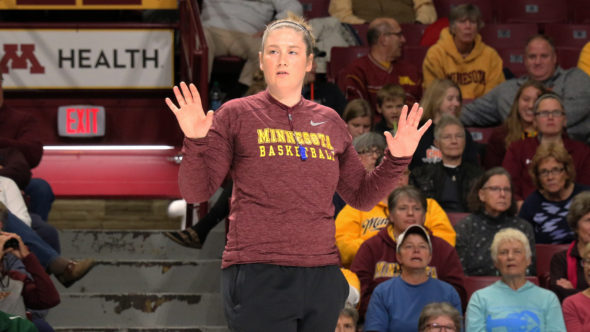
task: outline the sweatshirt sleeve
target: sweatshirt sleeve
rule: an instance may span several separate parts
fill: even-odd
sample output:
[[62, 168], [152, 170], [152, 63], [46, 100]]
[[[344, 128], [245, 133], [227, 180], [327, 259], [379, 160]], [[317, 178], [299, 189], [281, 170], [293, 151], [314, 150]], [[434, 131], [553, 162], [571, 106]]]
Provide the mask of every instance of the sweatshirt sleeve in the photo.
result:
[[580, 291], [574, 288], [572, 289], [567, 289], [557, 285], [556, 281], [563, 278], [567, 280], [567, 265], [566, 260], [567, 250], [556, 254], [551, 258], [550, 267], [550, 277], [549, 288], [557, 295], [559, 299], [563, 301], [567, 297], [574, 294], [578, 293]]
[[442, 49], [438, 43], [429, 48], [426, 54], [423, 64], [423, 86], [425, 91], [434, 80], [438, 78], [445, 78], [444, 68], [444, 64], [442, 62], [444, 55], [438, 50]]
[[361, 24], [366, 23], [364, 20], [354, 15], [352, 9], [352, 0], [331, 0], [329, 6], [329, 14], [334, 17], [338, 19], [343, 23], [354, 24]]
[[350, 266], [355, 255], [364, 241], [361, 236], [362, 228], [361, 212], [347, 205], [340, 211], [336, 219], [335, 224], [336, 231], [335, 232], [336, 244], [339, 250], [342, 265], [346, 267]]
[[436, 236], [443, 239], [451, 245], [451, 246], [455, 247], [456, 234], [454, 229], [446, 213], [438, 203], [434, 199], [428, 198], [427, 201], [427, 210], [425, 218], [425, 222], [424, 226], [426, 227]]
[[53, 307], [60, 303], [60, 297], [58, 292], [50, 278], [47, 274], [35, 255], [32, 252], [22, 260], [25, 266], [26, 270], [32, 277], [24, 279], [24, 286], [22, 292], [25, 304], [27, 308], [36, 309], [48, 309]]
[[38, 121], [35, 117], [18, 112], [14, 116], [16, 125], [20, 126], [16, 139], [0, 137], [0, 148], [11, 147], [17, 148], [24, 156], [28, 164], [31, 169], [35, 168], [40, 163], [43, 153], [43, 144], [39, 138]]
[[514, 195], [514, 200], [524, 200], [524, 196], [522, 190], [522, 183], [519, 179], [520, 170], [519, 161], [519, 150], [517, 145], [518, 141], [512, 143], [507, 150], [504, 159], [502, 163], [502, 167], [511, 175]]
[[503, 70], [503, 61], [495, 50], [488, 46], [491, 54], [490, 59], [490, 65], [489, 63], [490, 69], [488, 75], [487, 82], [484, 93], [486, 94], [490, 92], [494, 88], [500, 84], [505, 81]]
[[461, 299], [461, 303], [467, 303], [467, 293], [464, 286], [464, 274], [460, 259], [455, 249], [446, 242], [440, 242], [443, 246], [439, 249], [444, 252], [443, 257], [446, 257], [445, 269], [440, 269], [442, 270], [437, 272], [439, 273], [438, 277], [442, 280], [452, 285]]
[[369, 101], [369, 96], [365, 82], [364, 74], [360, 68], [356, 66], [348, 66], [343, 69], [343, 78], [340, 80], [338, 80], [338, 85], [341, 91], [344, 92], [345, 98], [348, 101], [361, 98]]
[[547, 291], [548, 301], [547, 306], [545, 309], [545, 331], [566, 331], [563, 313], [562, 312], [560, 303], [555, 294], [551, 292]]
[[580, 319], [584, 316], [584, 312], [578, 312], [578, 308], [572, 298], [567, 298], [563, 303], [562, 310], [563, 308], [563, 316], [567, 331], [584, 331], [583, 320]]
[[486, 324], [485, 305], [479, 295], [480, 291], [476, 291], [472, 296], [468, 304], [466, 312], [465, 325], [465, 331], [474, 332], [486, 332]]
[[340, 177], [337, 188], [338, 193], [349, 205], [360, 210], [367, 211], [371, 209], [382, 199], [394, 189], [398, 178], [407, 167], [412, 157], [398, 158], [392, 156], [388, 149], [385, 150], [385, 156], [382, 162], [374, 171], [367, 173], [351, 143], [350, 142], [345, 149], [339, 159]]
[[184, 138], [183, 159], [180, 165], [179, 172], [179, 183], [180, 191], [184, 199], [189, 203], [196, 203], [207, 201], [219, 187], [226, 176], [229, 170], [233, 155], [233, 138], [228, 127], [230, 125], [229, 112], [228, 108], [221, 107], [215, 114], [213, 124], [206, 137], [197, 139]]
[[460, 119], [465, 126], [473, 126], [486, 127], [501, 124], [503, 120], [498, 110], [498, 102], [501, 91], [501, 85], [470, 103], [463, 106], [460, 115]]
[[366, 312], [373, 289], [373, 278], [375, 270], [375, 259], [370, 247], [366, 241], [359, 249], [351, 265], [351, 271], [356, 274], [360, 282], [361, 294], [361, 298], [359, 306], [359, 312], [361, 315]]
[[414, 6], [416, 21], [423, 24], [431, 24], [437, 20], [437, 14], [432, 0], [414, 0]]

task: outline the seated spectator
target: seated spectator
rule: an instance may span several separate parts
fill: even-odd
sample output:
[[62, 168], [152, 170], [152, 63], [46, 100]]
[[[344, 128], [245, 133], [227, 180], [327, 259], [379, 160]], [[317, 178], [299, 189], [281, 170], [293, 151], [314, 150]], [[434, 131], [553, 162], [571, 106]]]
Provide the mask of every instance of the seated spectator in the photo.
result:
[[449, 27], [442, 30], [439, 41], [428, 49], [423, 64], [424, 88], [428, 88], [435, 78], [448, 78], [455, 82], [460, 88], [463, 98], [471, 100], [482, 96], [504, 81], [503, 66], [502, 60], [496, 51], [484, 43], [478, 32], [483, 26], [480, 9], [474, 4], [462, 4], [452, 8], [449, 17]]
[[542, 83], [548, 89], [561, 96], [564, 102], [564, 108], [567, 113], [567, 134], [574, 139], [590, 142], [590, 114], [589, 110], [590, 100], [590, 77], [578, 68], [562, 69], [558, 64], [557, 57], [554, 45], [550, 38], [542, 35], [537, 35], [528, 40], [525, 49], [524, 64], [528, 73], [522, 77], [508, 80], [501, 84], [485, 95], [464, 106], [460, 117], [465, 126], [476, 126], [483, 127], [500, 125], [507, 118], [519, 87], [528, 80], [534, 80]]
[[394, 84], [387, 84], [377, 91], [377, 104], [376, 109], [377, 113], [381, 115], [381, 120], [375, 126], [374, 131], [381, 134], [386, 131], [389, 131], [395, 134], [401, 111], [405, 103], [405, 91], [401, 86]]
[[376, 92], [388, 83], [398, 84], [403, 87], [407, 95], [406, 100], [409, 105], [421, 97], [421, 76], [418, 68], [411, 64], [401, 60], [403, 45], [405, 41], [402, 30], [398, 22], [391, 18], [377, 18], [371, 22], [367, 34], [368, 43], [370, 48], [369, 54], [355, 60], [342, 70], [337, 83], [348, 101], [362, 97], [371, 104], [372, 109], [376, 109], [377, 101]]
[[572, 158], [560, 142], [540, 145], [530, 164], [530, 174], [537, 189], [525, 199], [518, 216], [532, 224], [535, 234], [535, 243], [540, 244], [560, 244], [571, 243], [574, 239], [574, 233], [567, 223], [566, 218], [573, 197], [582, 191], [590, 190], [590, 187], [575, 184], [576, 172]]
[[[586, 287], [583, 291], [569, 297], [563, 302], [563, 313], [566, 327], [568, 332], [579, 332], [590, 331], [590, 288]], [[584, 273], [583, 275], [587, 285], [590, 284], [590, 244], [588, 244], [584, 247], [582, 265]]]
[[241, 57], [246, 60], [239, 77], [238, 82], [243, 85], [244, 89], [239, 95], [243, 94], [245, 88], [251, 85], [253, 75], [258, 68], [259, 63], [260, 39], [266, 25], [274, 19], [286, 18], [288, 11], [300, 16], [304, 13], [302, 6], [297, 0], [274, 1], [268, 2], [232, 0], [219, 1], [209, 0], [203, 0], [201, 19], [208, 47], [209, 77], [211, 73], [213, 62], [216, 56], [224, 56], [228, 55]]
[[509, 146], [502, 164], [505, 169], [509, 172], [514, 180], [514, 192], [516, 201], [522, 201], [534, 191], [535, 187], [529, 173], [529, 164], [533, 157], [539, 145], [554, 142], [561, 142], [567, 151], [573, 158], [576, 174], [575, 182], [590, 186], [590, 147], [581, 142], [570, 139], [564, 131], [566, 120], [566, 113], [562, 99], [557, 95], [553, 93], [547, 93], [540, 96], [535, 103], [534, 108], [534, 112], [535, 116], [533, 122], [539, 133], [539, 137], [532, 138], [528, 138], [514, 142]]
[[[534, 233], [531, 224], [515, 216], [516, 206], [512, 193], [512, 187], [510, 175], [504, 169], [497, 167], [486, 171], [475, 183], [469, 195], [469, 207], [472, 213], [454, 226], [457, 234], [456, 249], [466, 275], [477, 276], [486, 276], [497, 275], [494, 263], [488, 253], [491, 244], [495, 235], [500, 229], [510, 227], [521, 230], [527, 237], [531, 246], [530, 251], [534, 254]], [[527, 274], [535, 276], [536, 270], [533, 264]]]
[[346, 305], [341, 311], [338, 320], [335, 332], [356, 332], [358, 323], [359, 315], [356, 309], [352, 306]]
[[[0, 255], [0, 270], [3, 280], [0, 284], [0, 292], [5, 295], [0, 299], [0, 305], [4, 313], [27, 318], [26, 309], [44, 310], [54, 307], [60, 302], [59, 294], [50, 278], [45, 271], [34, 254], [30, 252], [19, 236], [17, 234], [2, 232], [0, 235], [0, 248], [4, 248], [8, 241], [16, 241], [10, 248], [1, 250]], [[33, 321], [34, 325], [45, 326], [48, 323], [40, 321], [37, 323]]]
[[584, 46], [581, 51], [579, 58], [577, 67], [583, 71], [588, 75], [590, 75], [590, 42], [589, 42], [584, 45]]
[[347, 128], [353, 139], [363, 134], [368, 132], [372, 130], [373, 113], [370, 104], [366, 100], [362, 99], [356, 99], [349, 102], [344, 109], [343, 115], [342, 116], [347, 126]]
[[575, 239], [570, 245], [568, 249], [554, 255], [551, 260], [550, 271], [550, 289], [554, 291], [562, 302], [569, 295], [575, 294], [588, 288], [590, 284], [586, 278], [588, 274], [587, 270], [583, 269], [582, 259], [584, 250], [590, 243], [590, 192], [582, 192], [574, 197], [571, 203], [567, 217], [568, 224], [575, 234]]
[[20, 236], [26, 244], [39, 260], [41, 264], [48, 272], [53, 274], [65, 287], [69, 287], [86, 275], [95, 265], [94, 259], [86, 259], [78, 261], [67, 259], [63, 257], [44, 241], [28, 226], [9, 211], [4, 204], [0, 202], [0, 229], [5, 232], [14, 233]]
[[447, 302], [435, 302], [427, 305], [423, 308], [419, 318], [418, 327], [419, 332], [443, 331], [450, 332], [455, 332], [462, 331], [462, 318], [460, 312]]
[[[374, 236], [365, 241], [360, 247], [351, 265], [351, 270], [357, 274], [361, 283], [361, 301], [359, 309], [361, 315], [365, 313], [372, 293], [377, 285], [389, 279], [400, 275], [401, 270], [395, 254], [396, 248], [396, 239], [411, 225], [415, 224], [423, 226], [425, 221], [425, 216], [427, 205], [425, 197], [416, 188], [409, 186], [402, 186], [394, 190], [388, 198], [389, 214], [388, 218], [389, 222], [387, 226], [383, 228]], [[430, 236], [433, 248], [432, 258], [427, 269], [429, 275], [449, 283], [456, 289], [463, 302], [466, 298], [466, 293], [463, 284], [463, 273], [460, 261], [454, 248], [444, 240], [436, 236]]]
[[[29, 208], [30, 212], [38, 214], [42, 219], [46, 221], [54, 199], [54, 195], [49, 184], [45, 180], [38, 178], [30, 179], [31, 175], [30, 170], [36, 167], [40, 163], [43, 152], [43, 145], [38, 133], [38, 120], [31, 115], [8, 107], [4, 103], [4, 98], [2, 84], [3, 78], [0, 72], [0, 149], [2, 149], [0, 160], [0, 165], [7, 167], [3, 170], [0, 166], [0, 175], [13, 179], [19, 186], [30, 198]], [[15, 153], [12, 149], [18, 150], [22, 155]]]
[[483, 172], [478, 165], [462, 160], [463, 155], [466, 143], [466, 134], [462, 124], [457, 118], [452, 115], [443, 115], [436, 127], [434, 134], [435, 139], [434, 144], [441, 151], [442, 161], [434, 164], [425, 164], [412, 170], [410, 183], [422, 191], [425, 195], [438, 201], [443, 209], [448, 212], [468, 212], [467, 200], [469, 192], [473, 183]]
[[448, 283], [431, 277], [427, 269], [433, 255], [433, 248], [428, 232], [424, 227], [415, 224], [410, 226], [399, 236], [396, 248], [397, 260], [401, 268], [401, 273], [399, 277], [392, 278], [378, 285], [373, 292], [367, 311], [364, 329], [366, 331], [393, 332], [416, 331], [421, 313], [425, 305], [436, 302], [449, 302], [458, 311], [462, 311], [461, 302], [456, 290]]
[[537, 136], [537, 131], [533, 123], [534, 117], [533, 107], [535, 102], [540, 95], [546, 92], [541, 82], [530, 80], [525, 82], [519, 87], [517, 92], [509, 114], [507, 118], [502, 125], [494, 129], [486, 146], [483, 161], [482, 163], [485, 169], [501, 166], [507, 149], [512, 142], [518, 141], [527, 138]]
[[[382, 229], [386, 227], [389, 223], [388, 219], [389, 213], [387, 199], [386, 197], [371, 210], [367, 212], [359, 210], [347, 205], [341, 210], [336, 219], [336, 244], [339, 250], [342, 266], [349, 267], [363, 242], [377, 234]], [[455, 232], [445, 212], [434, 199], [427, 198], [427, 206], [424, 225], [433, 235], [443, 239], [453, 246], [455, 245]], [[398, 186], [403, 186], [408, 185], [408, 179], [410, 174], [407, 169], [398, 182]]]
[[526, 279], [527, 268], [532, 262], [531, 246], [525, 234], [515, 228], [507, 228], [499, 231], [494, 237], [490, 250], [494, 265], [500, 271], [501, 279], [489, 286], [475, 292], [472, 296], [467, 307], [466, 316], [466, 331], [566, 331], [559, 301], [552, 292], [535, 285]]
[[371, 22], [373, 19], [381, 17], [391, 17], [402, 24], [407, 23], [414, 23], [429, 24], [434, 22], [437, 18], [436, 11], [432, 0], [414, 0], [410, 1], [396, 0], [382, 0], [364, 1], [342, 0], [330, 0], [329, 9], [330, 15], [337, 18], [344, 23], [353, 24], [361, 24]]
[[[452, 81], [448, 79], [435, 79], [428, 89], [426, 89], [420, 104], [424, 110], [423, 117], [424, 121], [432, 118], [432, 124], [420, 141], [410, 165], [410, 169], [426, 164], [430, 164], [440, 162], [442, 157], [439, 149], [434, 144], [434, 134], [436, 125], [444, 114], [449, 114], [458, 117], [461, 109], [462, 98], [461, 93], [457, 85]], [[462, 157], [464, 161], [468, 161], [475, 164], [478, 163], [478, 146], [473, 140], [469, 132], [465, 129], [466, 146]]]

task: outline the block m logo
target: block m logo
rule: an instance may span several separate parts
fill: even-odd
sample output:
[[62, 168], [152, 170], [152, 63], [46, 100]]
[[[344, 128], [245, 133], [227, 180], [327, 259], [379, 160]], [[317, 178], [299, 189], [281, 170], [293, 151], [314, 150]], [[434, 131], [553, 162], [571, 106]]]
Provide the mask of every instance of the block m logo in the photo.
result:
[[[28, 69], [28, 63], [31, 63], [30, 70], [30, 74], [41, 74], [45, 73], [45, 69], [34, 55], [35, 45], [33, 44], [21, 44], [20, 47], [21, 56], [18, 55], [19, 44], [4, 44], [4, 55], [0, 61], [0, 73], [9, 73], [9, 69]], [[11, 67], [8, 66], [10, 62]]]

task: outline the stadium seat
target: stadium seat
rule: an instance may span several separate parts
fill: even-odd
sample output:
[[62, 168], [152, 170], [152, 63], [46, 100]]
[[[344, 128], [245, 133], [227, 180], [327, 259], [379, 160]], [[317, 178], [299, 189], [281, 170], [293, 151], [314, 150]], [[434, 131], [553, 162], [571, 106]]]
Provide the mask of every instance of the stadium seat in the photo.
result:
[[[464, 285], [467, 295], [467, 302], [474, 292], [478, 290], [486, 287], [492, 284], [501, 279], [501, 276], [464, 276]], [[527, 276], [526, 279], [536, 285], [539, 285], [539, 279], [535, 276]]]
[[562, 47], [579, 48], [579, 51], [590, 39], [590, 24], [583, 25], [581, 24], [545, 24], [545, 34], [553, 39], [553, 41], [556, 47]]
[[562, 244], [558, 245], [550, 244], [535, 244], [536, 258], [536, 265], [537, 275], [541, 286], [547, 288], [548, 288], [550, 279], [550, 263], [553, 255], [564, 250], [568, 249], [569, 244]]
[[590, 2], [587, 0], [568, 0], [568, 5], [570, 14], [569, 15], [572, 22], [576, 24], [590, 24]]
[[581, 48], [561, 47], [556, 47], [557, 57], [558, 62], [561, 67], [565, 69], [572, 68], [577, 66]]
[[415, 46], [405, 45], [403, 51], [402, 59], [408, 62], [413, 64], [420, 70], [422, 69], [422, 65], [427, 51], [429, 47], [423, 46]]
[[495, 16], [493, 4], [493, 0], [436, 0], [434, 2], [436, 10], [438, 17], [448, 17], [450, 12], [452, 8], [458, 5], [469, 3], [477, 5], [481, 12], [483, 21], [487, 23], [488, 22], [493, 22]]
[[530, 37], [538, 33], [538, 26], [533, 23], [514, 23], [512, 24], [486, 24], [480, 31], [484, 43], [494, 48], [504, 48], [509, 47], [513, 48], [524, 47]]
[[309, 19], [330, 16], [328, 11], [330, 0], [299, 0], [303, 7], [303, 14], [306, 19]]
[[402, 24], [401, 26], [404, 36], [406, 40], [406, 45], [413, 46], [419, 46], [425, 29], [426, 29], [427, 25], [419, 24]]
[[472, 213], [464, 212], [446, 212], [447, 215], [453, 227], [460, 221]]
[[568, 18], [568, 11], [566, 1], [544, 0], [520, 0], [516, 1], [512, 0], [499, 0], [495, 3], [498, 5], [498, 14], [499, 22], [508, 23], [555, 23], [566, 22]]
[[369, 53], [369, 48], [365, 46], [352, 46], [350, 47], [333, 47], [331, 50], [331, 60], [328, 66], [327, 77], [328, 75], [329, 80], [334, 81], [336, 80], [340, 71], [349, 64], [356, 59], [361, 57]]
[[349, 26], [354, 30], [359, 40], [360, 44], [360, 45], [367, 46], [368, 46], [367, 37], [367, 33], [369, 25], [370, 24], [353, 24]]
[[517, 48], [498, 48], [497, 50], [499, 54], [503, 61], [503, 66], [509, 69], [516, 76], [514, 77], [519, 77], [527, 73], [524, 63], [525, 54], [524, 53], [524, 47], [519, 47]]

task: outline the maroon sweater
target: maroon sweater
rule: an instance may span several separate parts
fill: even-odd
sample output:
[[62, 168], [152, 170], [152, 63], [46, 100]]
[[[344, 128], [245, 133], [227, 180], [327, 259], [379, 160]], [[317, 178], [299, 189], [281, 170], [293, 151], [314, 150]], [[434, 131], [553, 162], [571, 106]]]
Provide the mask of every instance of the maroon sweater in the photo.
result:
[[[400, 266], [397, 262], [396, 249], [396, 243], [387, 232], [389, 227], [385, 227], [375, 236], [365, 241], [359, 249], [351, 265], [351, 270], [358, 275], [361, 285], [361, 295], [360, 308], [359, 312], [364, 315], [368, 306], [371, 295], [377, 285], [393, 277], [397, 277], [401, 274], [401, 270]], [[466, 307], [466, 293], [463, 281], [464, 274], [459, 257], [455, 249], [444, 240], [431, 234], [430, 236], [433, 248], [432, 251], [432, 259], [427, 269], [430, 276], [444, 281], [452, 285], [460, 296], [463, 307]]]
[[408, 104], [419, 101], [421, 97], [422, 87], [422, 83], [421, 74], [417, 67], [409, 63], [400, 60], [393, 63], [387, 68], [382, 65], [369, 54], [354, 61], [349, 65], [343, 69], [339, 76], [338, 84], [340, 89], [344, 92], [347, 100], [362, 98], [368, 101], [371, 105], [373, 110], [376, 110], [377, 100], [376, 93], [385, 85], [390, 83], [399, 85], [403, 87], [407, 95], [405, 103]]
[[43, 152], [43, 146], [39, 136], [38, 122], [35, 117], [29, 114], [9, 108], [4, 105], [0, 109], [0, 148], [13, 147], [18, 149], [25, 157], [31, 169], [36, 167], [40, 162]]
[[[229, 101], [216, 111], [212, 126], [206, 138], [184, 140], [184, 158], [180, 166], [179, 181], [182, 194], [188, 202], [206, 201], [218, 188], [229, 171], [234, 182], [227, 242], [223, 256], [222, 267], [245, 263], [264, 263], [291, 266], [311, 266], [337, 265], [339, 261], [335, 240], [332, 197], [335, 191], [351, 205], [359, 209], [369, 210], [393, 189], [395, 181], [390, 180], [400, 175], [412, 158], [394, 158], [387, 152], [383, 162], [374, 172], [367, 174], [351, 143], [351, 138], [342, 119], [331, 109], [304, 99], [291, 108], [283, 105], [265, 91], [255, 95]], [[300, 160], [294, 136], [306, 147], [308, 160]]]

